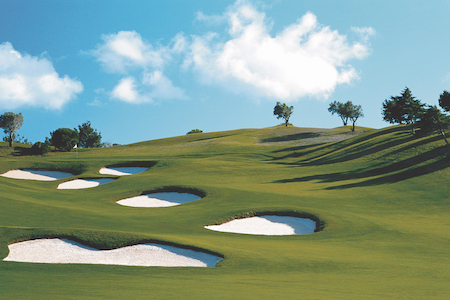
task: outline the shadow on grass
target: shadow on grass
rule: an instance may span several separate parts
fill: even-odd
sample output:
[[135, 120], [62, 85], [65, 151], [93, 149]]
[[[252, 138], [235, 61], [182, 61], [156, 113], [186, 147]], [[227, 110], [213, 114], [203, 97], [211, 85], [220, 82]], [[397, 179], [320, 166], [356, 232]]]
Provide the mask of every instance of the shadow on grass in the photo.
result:
[[208, 140], [217, 139], [219, 139], [225, 137], [236, 135], [236, 133], [225, 134], [209, 136], [203, 136], [205, 135], [201, 133], [197, 135], [194, 134], [192, 139], [186, 142], [190, 143], [193, 142]]
[[[315, 166], [343, 162], [352, 160], [376, 153], [380, 151], [384, 151], [423, 137], [412, 135], [403, 127], [395, 127], [367, 135], [368, 136], [357, 137], [349, 141], [347, 140], [338, 142], [333, 144], [329, 144], [306, 151], [301, 151], [307, 148], [292, 147], [287, 149], [295, 152], [281, 157], [271, 159], [279, 164], [310, 166]], [[410, 144], [385, 155], [389, 155], [401, 152], [414, 147], [438, 140], [440, 138], [436, 136], [414, 143]], [[283, 159], [290, 158], [296, 158], [304, 156], [312, 153], [317, 153], [316, 155], [307, 158], [302, 161], [292, 163], [290, 162], [282, 162]], [[385, 139], [381, 139], [374, 141], [371, 139], [393, 133], [397, 138]], [[316, 147], [319, 145], [311, 145]]]
[[[273, 183], [283, 183], [304, 182], [317, 180], [323, 183], [331, 183], [350, 180], [355, 180], [377, 176], [382, 176], [380, 177], [359, 182], [325, 188], [330, 190], [337, 189], [343, 189], [355, 187], [359, 187], [392, 183], [424, 175], [450, 167], [449, 147], [443, 146], [416, 156], [394, 163], [387, 163], [383, 166], [372, 168], [363, 168], [346, 172], [339, 172], [300, 177], [296, 178], [279, 180]], [[430, 161], [429, 164], [425, 162]]]
[[309, 132], [305, 132], [303, 133], [302, 133], [287, 135], [276, 137], [262, 139], [260, 142], [263, 143], [267, 143], [282, 142], [298, 140], [312, 138], [319, 137], [320, 135], [319, 133]]
[[439, 136], [431, 137], [424, 140], [418, 141], [413, 143], [409, 143], [418, 137], [410, 135], [412, 136], [407, 136], [387, 142], [385, 141], [378, 143], [370, 145], [363, 144], [355, 146], [350, 149], [332, 157], [325, 157], [317, 159], [311, 158], [316, 160], [308, 162], [302, 163], [303, 166], [313, 166], [338, 163], [356, 159], [376, 153], [382, 151], [399, 146], [406, 143], [408, 144], [400, 149], [395, 150], [383, 155], [383, 157], [398, 153], [429, 143], [439, 140], [440, 138]]
[[14, 152], [11, 154], [14, 156], [27, 156], [36, 155], [33, 150], [29, 147], [25, 147], [18, 146], [14, 147]]

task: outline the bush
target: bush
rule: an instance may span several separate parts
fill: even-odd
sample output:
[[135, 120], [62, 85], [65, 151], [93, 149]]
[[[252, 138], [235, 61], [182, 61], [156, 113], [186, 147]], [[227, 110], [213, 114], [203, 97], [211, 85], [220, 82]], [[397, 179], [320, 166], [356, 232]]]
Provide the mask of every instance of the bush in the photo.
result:
[[50, 146], [48, 143], [36, 142], [31, 148], [31, 150], [32, 154], [37, 155], [42, 155], [47, 153], [51, 151]]
[[61, 151], [70, 152], [79, 141], [79, 136], [78, 131], [67, 128], [60, 128], [55, 131], [51, 133], [50, 143], [54, 146], [59, 150]]
[[199, 129], [194, 129], [190, 131], [186, 134], [198, 133], [202, 133], [203, 131]]

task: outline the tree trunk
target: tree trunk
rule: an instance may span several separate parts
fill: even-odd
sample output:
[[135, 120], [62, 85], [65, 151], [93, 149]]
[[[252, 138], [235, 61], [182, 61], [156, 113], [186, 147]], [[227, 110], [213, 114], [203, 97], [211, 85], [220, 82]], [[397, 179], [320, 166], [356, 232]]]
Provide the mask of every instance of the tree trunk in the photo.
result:
[[352, 132], [356, 131], [355, 130], [355, 122], [353, 122]]
[[288, 123], [289, 119], [286, 119], [285, 126], [288, 127]]
[[449, 145], [449, 143], [447, 139], [446, 138], [445, 133], [442, 129], [440, 130], [443, 137], [445, 141], [447, 146]]
[[13, 137], [14, 135], [12, 131], [10, 131], [9, 143], [9, 147], [12, 147], [13, 143]]

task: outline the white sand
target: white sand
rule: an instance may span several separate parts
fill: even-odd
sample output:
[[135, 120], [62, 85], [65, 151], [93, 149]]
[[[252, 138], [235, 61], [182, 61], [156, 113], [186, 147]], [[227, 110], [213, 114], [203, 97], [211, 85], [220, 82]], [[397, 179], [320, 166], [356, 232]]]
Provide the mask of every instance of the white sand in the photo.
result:
[[167, 192], [156, 193], [148, 194], [120, 200], [115, 203], [126, 206], [139, 207], [167, 207], [174, 206], [193, 201], [201, 199], [199, 196], [187, 193]]
[[152, 244], [142, 244], [111, 250], [100, 250], [81, 245], [70, 240], [54, 238], [55, 239], [40, 239], [21, 242], [8, 245], [9, 250], [9, 254], [3, 261], [27, 262], [34, 263], [66, 263], [89, 264], [99, 264], [137, 266], [190, 267], [212, 267], [223, 258], [201, 252], [164, 245]]
[[103, 184], [111, 182], [115, 180], [114, 178], [100, 178], [98, 179], [77, 179], [65, 182], [62, 183], [58, 185], [57, 189], [83, 189], [95, 187], [100, 185]]
[[123, 176], [128, 175], [132, 175], [140, 173], [145, 171], [149, 169], [150, 168], [144, 167], [115, 167], [113, 168], [101, 168], [99, 171], [100, 174], [107, 175]]
[[308, 234], [314, 233], [316, 226], [316, 222], [306, 218], [302, 218], [283, 216], [268, 215], [264, 216], [254, 217], [233, 220], [219, 225], [213, 225], [205, 226], [205, 228], [215, 231], [235, 233], [259, 235], [285, 235]]
[[74, 174], [63, 172], [56, 171], [40, 170], [12, 170], [0, 175], [0, 176], [17, 179], [33, 180], [46, 181], [52, 181], [74, 176]]

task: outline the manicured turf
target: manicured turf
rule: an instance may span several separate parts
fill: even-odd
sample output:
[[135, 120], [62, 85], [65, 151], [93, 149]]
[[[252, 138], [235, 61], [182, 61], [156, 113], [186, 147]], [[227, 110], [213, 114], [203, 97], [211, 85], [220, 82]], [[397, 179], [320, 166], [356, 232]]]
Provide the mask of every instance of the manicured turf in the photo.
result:
[[[427, 136], [411, 135], [409, 128], [399, 126], [378, 130], [359, 128], [357, 134], [349, 133], [349, 127], [321, 129], [276, 126], [271, 128], [195, 134], [103, 149], [79, 149], [77, 153], [53, 153], [43, 156], [29, 156], [27, 146], [20, 145], [12, 152], [5, 143], [0, 143], [0, 173], [19, 168], [69, 171], [77, 175], [70, 178], [49, 182], [28, 181], [0, 177], [0, 259], [8, 255], [7, 244], [20, 240], [43, 237], [69, 237], [101, 249], [109, 249], [145, 241], [160, 241], [198, 248], [223, 255], [224, 259], [213, 268], [178, 268], [35, 264], [0, 261], [0, 299], [174, 299], [178, 298], [209, 299], [450, 299], [450, 293], [450, 233], [449, 208], [450, 156], [444, 142], [436, 135]], [[267, 211], [315, 215], [323, 222], [324, 230], [308, 235], [282, 236], [257, 236], [215, 232], [202, 228], [245, 215], [253, 215]], [[117, 200], [156, 190], [194, 190], [205, 195], [202, 199], [174, 207], [154, 208], [127, 207], [116, 204]], [[151, 167], [147, 171], [134, 175], [121, 177], [110, 183], [84, 190], [56, 190], [60, 182], [77, 178], [105, 178], [97, 172], [102, 166], [127, 165], [132, 161]]]

